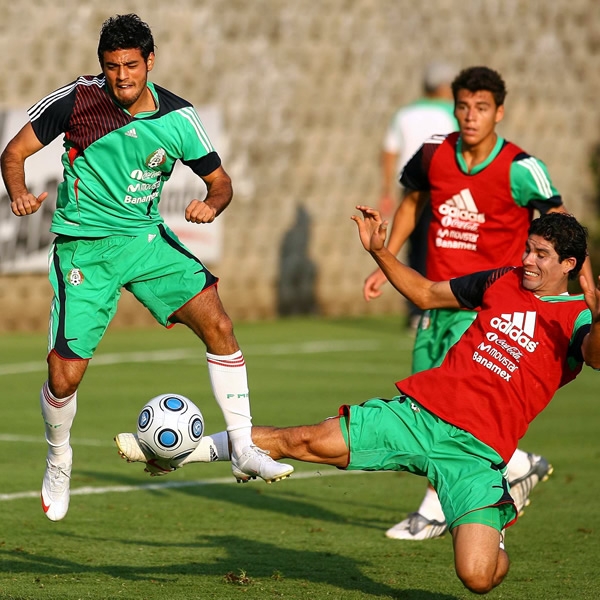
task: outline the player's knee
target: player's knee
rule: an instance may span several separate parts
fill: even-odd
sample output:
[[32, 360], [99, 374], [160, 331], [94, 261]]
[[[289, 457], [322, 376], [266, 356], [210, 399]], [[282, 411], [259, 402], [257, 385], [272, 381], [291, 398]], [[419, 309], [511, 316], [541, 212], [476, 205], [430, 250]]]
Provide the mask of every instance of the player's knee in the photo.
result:
[[81, 382], [86, 370], [89, 361], [87, 359], [73, 360], [66, 360], [61, 358], [55, 353], [51, 353], [48, 358], [48, 387], [51, 393], [57, 398], [65, 398], [76, 392]]
[[215, 321], [215, 329], [218, 334], [223, 337], [233, 337], [233, 324], [231, 318], [223, 311]]
[[48, 381], [48, 386], [50, 391], [55, 398], [65, 398], [76, 392], [79, 384], [79, 382], [64, 376], [61, 374], [50, 374]]
[[457, 569], [457, 575], [466, 588], [473, 593], [480, 594], [487, 594], [502, 581], [503, 577], [499, 578], [497, 577], [495, 572], [489, 569], [467, 568]]
[[209, 321], [203, 324], [203, 336], [208, 347], [224, 344], [235, 344], [235, 339], [233, 331], [233, 324], [231, 319], [225, 312], [221, 312]]

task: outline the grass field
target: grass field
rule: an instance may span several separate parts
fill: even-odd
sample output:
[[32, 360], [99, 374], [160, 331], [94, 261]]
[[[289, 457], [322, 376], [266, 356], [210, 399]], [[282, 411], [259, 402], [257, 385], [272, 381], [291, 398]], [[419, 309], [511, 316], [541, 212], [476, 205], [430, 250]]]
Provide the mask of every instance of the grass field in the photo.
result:
[[[268, 487], [262, 481], [237, 486], [226, 463], [191, 465], [164, 478], [149, 479], [141, 467], [120, 460], [111, 440], [115, 433], [133, 429], [138, 411], [148, 398], [162, 392], [179, 392], [192, 398], [202, 409], [209, 432], [223, 429], [223, 418], [210, 392], [203, 348], [184, 327], [171, 330], [108, 331], [79, 391], [79, 410], [73, 431], [74, 463], [70, 514], [56, 524], [43, 517], [38, 496], [46, 457], [38, 395], [45, 376], [45, 337], [41, 335], [0, 336], [1, 417], [0, 422], [0, 599], [236, 599], [361, 599], [452, 600], [472, 597], [455, 577], [450, 536], [422, 543], [386, 540], [384, 530], [419, 505], [426, 482], [408, 474], [373, 473], [345, 474], [334, 469], [298, 464], [294, 477]], [[505, 583], [489, 595], [490, 599], [600, 599], [600, 478], [600, 418], [597, 405], [600, 376], [587, 368], [577, 381], [563, 390], [532, 426], [521, 448], [545, 454], [555, 465], [553, 478], [535, 488], [527, 515], [507, 532], [507, 548], [513, 563]], [[236, 331], [248, 364], [254, 420], [258, 424], [284, 425], [317, 422], [336, 412], [340, 403], [357, 403], [373, 396], [391, 397], [396, 392], [392, 382], [408, 374], [412, 341], [395, 317], [345, 320], [298, 319], [237, 325]]]

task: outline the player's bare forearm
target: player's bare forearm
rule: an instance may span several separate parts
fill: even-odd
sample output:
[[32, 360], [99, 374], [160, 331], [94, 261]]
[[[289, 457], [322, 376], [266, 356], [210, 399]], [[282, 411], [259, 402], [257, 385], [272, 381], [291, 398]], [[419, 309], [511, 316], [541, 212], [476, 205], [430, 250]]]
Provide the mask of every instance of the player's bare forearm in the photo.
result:
[[25, 181], [24, 166], [24, 160], [17, 154], [11, 151], [10, 144], [2, 154], [0, 161], [2, 170], [2, 175], [11, 203], [11, 210], [15, 216], [25, 216], [37, 212], [41, 205], [48, 195], [47, 191], [37, 197], [28, 191]]
[[207, 186], [207, 197], [202, 201], [195, 199], [187, 206], [185, 213], [186, 220], [193, 223], [210, 223], [230, 204], [233, 194], [231, 180], [221, 166], [209, 175], [202, 178]]
[[231, 179], [221, 166], [207, 177], [203, 178], [207, 186], [207, 195], [204, 201], [206, 204], [215, 210], [215, 216], [218, 216], [230, 203], [233, 196], [233, 192]]
[[43, 144], [38, 140], [30, 123], [27, 123], [7, 145], [0, 157], [0, 163], [3, 180], [11, 201], [11, 211], [17, 216], [24, 216], [36, 212], [49, 194], [44, 192], [38, 196], [31, 194], [26, 185], [25, 176], [25, 162], [28, 157], [43, 148]]
[[449, 282], [433, 282], [424, 277], [414, 270], [400, 262], [384, 243], [387, 229], [387, 221], [382, 221], [379, 212], [367, 206], [360, 205], [356, 207], [362, 214], [362, 219], [355, 215], [351, 217], [357, 225], [360, 239], [363, 246], [371, 255], [383, 273], [394, 287], [398, 291], [417, 306], [422, 309], [443, 308], [460, 308], [459, 304], [451, 290]]
[[369, 252], [394, 288], [419, 308], [423, 310], [439, 308], [460, 308], [460, 305], [453, 294], [450, 287], [449, 282], [432, 282], [414, 270], [400, 262], [390, 251], [384, 248]]

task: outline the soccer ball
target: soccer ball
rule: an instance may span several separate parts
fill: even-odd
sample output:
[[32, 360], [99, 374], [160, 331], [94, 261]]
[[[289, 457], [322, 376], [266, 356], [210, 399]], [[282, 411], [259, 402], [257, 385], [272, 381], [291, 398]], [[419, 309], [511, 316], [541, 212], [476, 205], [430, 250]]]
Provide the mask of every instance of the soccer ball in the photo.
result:
[[184, 396], [177, 394], [162, 394], [151, 399], [142, 409], [138, 417], [137, 430], [138, 440], [143, 449], [147, 453], [166, 460], [168, 465], [175, 468], [198, 446], [204, 431], [204, 421], [201, 412], [193, 402]]

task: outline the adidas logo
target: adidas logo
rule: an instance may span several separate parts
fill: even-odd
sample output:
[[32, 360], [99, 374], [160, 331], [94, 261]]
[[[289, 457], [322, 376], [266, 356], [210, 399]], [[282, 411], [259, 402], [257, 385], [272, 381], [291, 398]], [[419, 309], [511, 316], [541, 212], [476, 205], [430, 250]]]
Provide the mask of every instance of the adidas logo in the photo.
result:
[[536, 318], [536, 311], [528, 311], [526, 312], [517, 312], [510, 314], [503, 314], [499, 317], [492, 318], [490, 322], [491, 327], [506, 335], [520, 346], [529, 352], [533, 352], [537, 347], [538, 343], [532, 340], [535, 332]]
[[125, 135], [129, 137], [136, 138], [138, 137], [136, 132], [135, 128], [133, 128], [125, 132]]
[[453, 218], [480, 223], [485, 223], [485, 214], [479, 212], [479, 210], [469, 189], [467, 188], [462, 190], [440, 206], [439, 209], [441, 215]]

